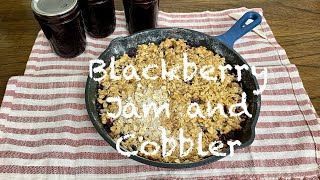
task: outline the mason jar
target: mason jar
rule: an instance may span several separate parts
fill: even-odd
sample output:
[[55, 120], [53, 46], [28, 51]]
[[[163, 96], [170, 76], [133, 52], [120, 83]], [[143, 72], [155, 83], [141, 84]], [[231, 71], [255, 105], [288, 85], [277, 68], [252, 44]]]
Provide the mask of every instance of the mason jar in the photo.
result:
[[72, 58], [77, 56], [82, 53], [85, 49], [86, 45], [86, 39], [85, 32], [78, 0], [54, 0], [56, 1], [48, 0], [32, 0], [31, 6], [35, 17], [39, 24], [45, 36], [48, 40], [53, 51], [59, 56], [66, 58]]

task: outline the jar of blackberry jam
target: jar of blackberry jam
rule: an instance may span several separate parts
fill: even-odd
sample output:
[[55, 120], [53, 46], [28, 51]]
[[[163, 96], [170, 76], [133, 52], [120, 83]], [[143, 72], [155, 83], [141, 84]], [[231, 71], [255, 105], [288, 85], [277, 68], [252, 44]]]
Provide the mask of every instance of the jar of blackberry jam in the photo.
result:
[[128, 29], [130, 34], [147, 29], [155, 28], [157, 25], [158, 16], [159, 8], [159, 0], [123, 0], [123, 2], [125, 13], [126, 20]]
[[56, 54], [62, 57], [67, 58], [71, 58], [75, 57], [80, 54], [85, 50], [86, 42], [85, 32], [80, 9], [79, 4], [77, 0], [54, 0], [56, 1], [48, 0], [32, 0], [32, 7], [34, 15], [49, 42], [51, 47]]
[[100, 38], [106, 37], [112, 33], [114, 31], [116, 23], [115, 14], [114, 1], [112, 0], [80, 0], [80, 4], [84, 21], [85, 27], [86, 30], [89, 35], [93, 37]]

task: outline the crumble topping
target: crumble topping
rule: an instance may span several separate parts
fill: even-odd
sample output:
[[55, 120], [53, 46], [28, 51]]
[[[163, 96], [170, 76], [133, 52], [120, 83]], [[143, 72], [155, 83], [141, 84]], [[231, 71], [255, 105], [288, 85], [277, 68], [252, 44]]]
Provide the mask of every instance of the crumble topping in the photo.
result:
[[[161, 128], [166, 129], [166, 136], [175, 138], [179, 137], [179, 128], [184, 129], [184, 138], [191, 138], [194, 142], [194, 148], [187, 156], [179, 157], [179, 147], [169, 156], [163, 158], [161, 152], [162, 147], [156, 154], [147, 156], [139, 151], [138, 155], [157, 161], [177, 163], [196, 161], [205, 158], [197, 154], [197, 142], [198, 134], [202, 131], [202, 149], [207, 150], [211, 142], [219, 140], [225, 142], [232, 133], [241, 129], [240, 123], [246, 118], [240, 117], [223, 117], [217, 110], [212, 117], [199, 118], [201, 117], [190, 118], [187, 114], [187, 109], [190, 104], [195, 102], [199, 104], [202, 112], [206, 112], [207, 108], [207, 102], [210, 102], [213, 106], [219, 103], [223, 105], [227, 115], [230, 106], [241, 101], [242, 88], [237, 81], [235, 75], [225, 70], [225, 77], [222, 82], [219, 70], [210, 73], [210, 76], [218, 77], [216, 81], [208, 81], [196, 75], [192, 80], [184, 81], [183, 78], [170, 80], [161, 78], [161, 73], [158, 69], [161, 68], [161, 59], [165, 59], [166, 63], [166, 67], [168, 71], [177, 66], [183, 64], [183, 53], [187, 53], [189, 61], [193, 62], [199, 67], [207, 65], [213, 65], [217, 70], [220, 65], [225, 65], [225, 59], [202, 46], [198, 47], [191, 47], [182, 39], [166, 39], [158, 45], [152, 43], [139, 45], [138, 47], [122, 55], [119, 59], [115, 61], [115, 74], [120, 76], [126, 66], [131, 65], [135, 67], [137, 74], [141, 76], [143, 68], [151, 64], [155, 64], [160, 68], [150, 68], [147, 74], [151, 77], [159, 76], [154, 80], [141, 78], [140, 80], [133, 79], [129, 80], [122, 79], [118, 80], [113, 80], [107, 75], [99, 84], [97, 103], [102, 106], [99, 113], [102, 121], [111, 136], [115, 141], [119, 138], [127, 134], [135, 134], [135, 137], [122, 141], [121, 145], [130, 151], [134, 151], [140, 148], [143, 141], [152, 141], [161, 145]], [[117, 103], [106, 103], [106, 97], [120, 97], [124, 106], [128, 102], [135, 104], [138, 114], [142, 115], [141, 118], [134, 117], [130, 118], [126, 118], [121, 116], [115, 119], [108, 117], [107, 112], [116, 113], [118, 109]], [[152, 102], [156, 103], [158, 107], [167, 102], [170, 106], [170, 115], [168, 118], [164, 111], [157, 118], [151, 109], [148, 117], [143, 117], [143, 109], [143, 104], [147, 104]], [[150, 144], [146, 146], [146, 151], [151, 152], [156, 148]], [[183, 69], [178, 69], [176, 73], [179, 77], [183, 77]], [[185, 150], [189, 149], [189, 144], [185, 144]], [[192, 69], [188, 68], [188, 73], [193, 73]], [[167, 150], [170, 150], [170, 144], [167, 144]], [[110, 73], [110, 66], [105, 70]], [[128, 74], [132, 71], [129, 68]], [[128, 107], [128, 111], [132, 110]]]

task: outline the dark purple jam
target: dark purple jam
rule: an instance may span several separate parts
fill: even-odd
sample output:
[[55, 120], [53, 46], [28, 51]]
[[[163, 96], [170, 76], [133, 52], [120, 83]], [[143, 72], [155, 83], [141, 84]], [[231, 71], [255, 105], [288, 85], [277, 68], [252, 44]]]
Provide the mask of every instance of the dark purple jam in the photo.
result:
[[93, 37], [100, 38], [106, 37], [112, 33], [114, 31], [116, 23], [115, 14], [114, 1], [112, 0], [80, 0], [80, 2], [85, 28], [88, 34]]
[[155, 28], [157, 25], [158, 16], [159, 8], [159, 0], [123, 0], [123, 2], [125, 13], [126, 20], [128, 29], [130, 34], [147, 29]]
[[[78, 2], [74, 5], [67, 9], [64, 7], [68, 7], [68, 3], [73, 3], [74, 1], [70, 0], [60, 6], [60, 7], [55, 7], [56, 9], [49, 9], [54, 6], [58, 4], [51, 5], [49, 0], [39, 0], [32, 3], [39, 3], [35, 5], [32, 4], [34, 15], [48, 40], [53, 51], [58, 55], [65, 58], [71, 58], [75, 57], [80, 54], [85, 50], [86, 42], [84, 27]], [[58, 8], [62, 11], [61, 12], [57, 11]], [[37, 6], [36, 11], [34, 6]]]

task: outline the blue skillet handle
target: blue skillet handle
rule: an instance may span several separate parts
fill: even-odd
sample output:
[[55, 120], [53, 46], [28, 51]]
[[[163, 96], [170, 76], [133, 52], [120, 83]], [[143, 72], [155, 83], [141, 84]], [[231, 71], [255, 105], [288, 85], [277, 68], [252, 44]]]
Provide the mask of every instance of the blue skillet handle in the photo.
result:
[[[254, 28], [261, 23], [261, 19], [262, 19], [259, 13], [255, 12], [251, 11], [253, 12], [248, 12], [243, 15], [226, 33], [215, 37], [217, 38], [232, 48], [235, 42], [236, 41], [244, 35], [250, 31]], [[251, 19], [254, 21], [247, 25], [245, 24], [247, 20], [248, 20]]]

